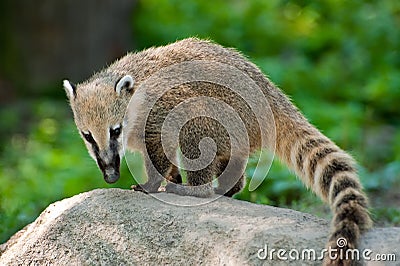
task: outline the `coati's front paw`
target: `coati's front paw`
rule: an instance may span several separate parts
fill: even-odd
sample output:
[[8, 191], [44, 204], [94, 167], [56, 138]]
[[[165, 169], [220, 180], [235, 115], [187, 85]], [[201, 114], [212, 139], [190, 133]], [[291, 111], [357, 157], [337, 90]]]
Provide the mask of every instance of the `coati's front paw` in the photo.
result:
[[143, 188], [140, 184], [136, 184], [138, 185], [133, 185], [132, 184], [131, 189], [135, 191], [139, 191], [147, 194], [148, 192], [144, 189]]
[[134, 191], [138, 191], [146, 193], [154, 193], [159, 192], [159, 190], [160, 184], [145, 183], [145, 184], [132, 185], [131, 187]]

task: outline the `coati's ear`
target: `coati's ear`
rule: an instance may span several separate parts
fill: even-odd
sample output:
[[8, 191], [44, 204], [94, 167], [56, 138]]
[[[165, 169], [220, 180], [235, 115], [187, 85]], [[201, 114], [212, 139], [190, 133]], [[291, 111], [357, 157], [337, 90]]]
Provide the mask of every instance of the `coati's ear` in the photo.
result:
[[131, 75], [126, 75], [117, 81], [117, 82], [115, 86], [115, 90], [119, 96], [121, 93], [121, 91], [126, 90], [129, 92], [132, 90], [134, 83], [134, 81]]
[[73, 99], [76, 95], [76, 86], [72, 83], [67, 80], [63, 80], [63, 85], [67, 95], [69, 99]]

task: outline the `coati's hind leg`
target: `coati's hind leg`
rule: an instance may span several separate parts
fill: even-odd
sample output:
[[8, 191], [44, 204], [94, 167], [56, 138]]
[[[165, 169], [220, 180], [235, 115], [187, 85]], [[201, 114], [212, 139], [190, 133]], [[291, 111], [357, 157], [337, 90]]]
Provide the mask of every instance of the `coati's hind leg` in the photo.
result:
[[212, 178], [215, 174], [216, 170], [215, 166], [215, 162], [212, 162], [211, 164], [204, 168], [197, 171], [187, 171], [187, 175], [188, 185], [180, 185], [172, 183], [168, 183], [166, 187], [167, 192], [173, 193], [184, 196], [207, 197], [212, 196], [214, 193], [212, 185]]
[[245, 176], [243, 175], [241, 175], [238, 181], [234, 184], [232, 188], [231, 188], [227, 191], [226, 187], [230, 187], [233, 185], [229, 182], [229, 180], [227, 185], [223, 184], [221, 187], [221, 182], [222, 181], [218, 180], [219, 184], [215, 191], [216, 194], [220, 194], [229, 197], [231, 197], [242, 190], [245, 184]]
[[231, 163], [228, 169], [226, 168], [229, 162], [229, 159], [220, 159], [218, 166], [218, 174], [217, 172], [218, 180], [218, 186], [215, 190], [215, 193], [224, 195], [228, 197], [232, 197], [235, 194], [239, 192], [243, 189], [245, 180], [244, 170], [246, 165], [246, 160], [242, 158], [231, 158]]
[[187, 134], [183, 134], [184, 137], [180, 139], [180, 146], [182, 154], [189, 161], [188, 165], [183, 164], [185, 168], [189, 169], [193, 167], [197, 167], [201, 168], [201, 169], [190, 171], [192, 170], [186, 170], [187, 176], [188, 185], [179, 185], [172, 183], [168, 183], [166, 187], [166, 191], [172, 193], [178, 194], [184, 196], [208, 197], [214, 194], [212, 183], [213, 176], [215, 176], [217, 172], [216, 161], [215, 157], [209, 165], [203, 166], [207, 162], [198, 161], [199, 165], [197, 166], [196, 163], [192, 164], [191, 162], [194, 162], [202, 156], [201, 152], [198, 147], [198, 143], [199, 143], [202, 136], [194, 134], [191, 134], [190, 125], [185, 128], [188, 131]]

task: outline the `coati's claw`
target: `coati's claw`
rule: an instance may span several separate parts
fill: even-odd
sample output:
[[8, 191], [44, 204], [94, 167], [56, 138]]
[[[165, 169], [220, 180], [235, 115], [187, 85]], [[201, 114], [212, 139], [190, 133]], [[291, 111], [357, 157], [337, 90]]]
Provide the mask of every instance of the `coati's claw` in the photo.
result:
[[131, 188], [132, 190], [137, 191], [139, 191], [147, 194], [149, 193], [138, 184], [136, 185], [132, 185]]
[[148, 182], [144, 184], [140, 184], [131, 186], [132, 189], [136, 191], [140, 191], [146, 193], [146, 194], [151, 193], [155, 193], [159, 192], [160, 184], [161, 182]]
[[158, 188], [158, 192], [166, 192], [166, 187], [165, 186], [161, 186]]

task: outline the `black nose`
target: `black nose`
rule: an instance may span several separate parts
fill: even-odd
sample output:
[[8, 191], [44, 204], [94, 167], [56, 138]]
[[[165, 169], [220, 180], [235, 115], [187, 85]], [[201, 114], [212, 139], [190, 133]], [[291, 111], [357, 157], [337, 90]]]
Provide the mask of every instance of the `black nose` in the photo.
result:
[[111, 172], [106, 170], [103, 174], [104, 178], [105, 181], [110, 184], [114, 183], [119, 179], [120, 175], [120, 173], [115, 171]]
[[105, 164], [103, 160], [98, 157], [97, 160], [98, 165], [102, 172], [105, 181], [110, 184], [114, 183], [119, 179], [120, 175], [120, 158], [118, 154], [114, 157], [114, 158], [111, 164]]
[[119, 169], [109, 168], [105, 170], [103, 173], [104, 179], [108, 184], [116, 183], [119, 178]]

